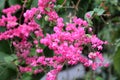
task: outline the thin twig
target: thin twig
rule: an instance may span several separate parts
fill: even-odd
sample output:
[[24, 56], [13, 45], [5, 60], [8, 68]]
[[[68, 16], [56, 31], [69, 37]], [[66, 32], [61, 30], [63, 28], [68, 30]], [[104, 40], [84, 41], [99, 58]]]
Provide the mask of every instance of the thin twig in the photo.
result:
[[78, 0], [75, 7], [76, 11], [78, 11], [78, 7], [81, 0]]
[[3, 74], [8, 67], [4, 67], [6, 68], [0, 73], [0, 76]]
[[67, 0], [64, 0], [64, 1], [61, 6], [64, 6]]
[[21, 73], [18, 68], [19, 67], [16, 68], [18, 73], [17, 76], [16, 80], [19, 80], [21, 77]]
[[21, 23], [21, 19], [24, 12], [25, 6], [26, 6], [27, 0], [25, 0], [23, 6], [22, 7], [22, 11], [19, 18], [19, 23]]
[[101, 15], [100, 17], [105, 24], [107, 24], [109, 23], [105, 21]]
[[12, 42], [11, 44], [12, 40], [11, 41], [7, 40], [7, 42], [8, 42], [11, 54], [13, 54], [14, 53], [12, 49]]

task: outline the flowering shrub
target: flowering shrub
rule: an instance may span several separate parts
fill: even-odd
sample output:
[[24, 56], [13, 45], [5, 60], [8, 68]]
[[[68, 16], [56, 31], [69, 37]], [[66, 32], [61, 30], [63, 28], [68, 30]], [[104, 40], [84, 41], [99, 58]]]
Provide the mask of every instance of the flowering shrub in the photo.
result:
[[[13, 45], [15, 49], [14, 50], [18, 58], [19, 64], [19, 69], [21, 73], [30, 72], [34, 74], [40, 73], [43, 72], [47, 72], [47, 75], [46, 80], [56, 80], [57, 75], [62, 69], [65, 64], [74, 65], [80, 63], [84, 65], [86, 67], [90, 67], [94, 70], [95, 70], [99, 67], [104, 66], [106, 66], [103, 56], [101, 52], [102, 49], [104, 44], [108, 44], [106, 43], [108, 42], [100, 40], [95, 34], [94, 35], [92, 29], [87, 21], [80, 18], [74, 17], [72, 18], [71, 22], [65, 23], [64, 24], [64, 19], [58, 15], [54, 8], [54, 6], [56, 2], [56, 0], [38, 0], [38, 7], [31, 8], [30, 10], [26, 10], [22, 15], [24, 18], [23, 22], [21, 22], [22, 17], [18, 19], [14, 14], [17, 11], [22, 7], [19, 5], [13, 5], [8, 8], [2, 10], [3, 14], [0, 20], [0, 25], [1, 27], [5, 27], [6, 29], [5, 31], [0, 33], [0, 40], [11, 40]], [[41, 25], [36, 22], [36, 20], [44, 19], [44, 15], [48, 18], [45, 20], [51, 23], [54, 23], [53, 32], [54, 33], [44, 33], [44, 30], [43, 30]], [[49, 57], [45, 55], [43, 50], [45, 50], [40, 46], [42, 45], [46, 46], [51, 50], [52, 50], [54, 54], [53, 55]], [[88, 53], [84, 53], [84, 48], [86, 47], [90, 48]], [[91, 18], [91, 16], [88, 12], [86, 15], [87, 18]], [[30, 53], [34, 48], [35, 50], [34, 54]], [[46, 69], [46, 68], [50, 67], [51, 69], [50, 71]], [[29, 39], [32, 38], [31, 40]], [[49, 54], [51, 53], [46, 53]]]

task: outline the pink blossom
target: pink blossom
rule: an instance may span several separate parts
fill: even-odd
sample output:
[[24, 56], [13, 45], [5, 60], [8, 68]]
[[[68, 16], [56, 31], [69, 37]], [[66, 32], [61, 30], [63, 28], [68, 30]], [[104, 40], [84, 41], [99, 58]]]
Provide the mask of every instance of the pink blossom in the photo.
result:
[[92, 65], [92, 69], [95, 70], [96, 70], [97, 66], [97, 63], [93, 63]]
[[89, 58], [94, 59], [97, 57], [96, 53], [90, 52], [88, 56]]
[[[33, 19], [38, 10], [37, 8], [30, 8], [32, 9], [28, 10], [24, 13], [25, 21], [25, 22], [29, 22], [28, 21]], [[37, 18], [39, 17], [40, 19], [40, 13]]]
[[44, 51], [41, 49], [36, 49], [37, 54], [38, 53], [42, 53]]
[[33, 70], [29, 67], [19, 67], [19, 68], [22, 73], [25, 72], [31, 72]]
[[46, 80], [56, 80], [58, 71], [55, 69], [56, 70], [51, 70], [51, 71], [47, 73]]
[[58, 15], [55, 11], [51, 11], [49, 12], [48, 13], [49, 19], [50, 21], [55, 20], [57, 20], [58, 16]]
[[89, 32], [92, 32], [92, 28], [89, 28]]
[[42, 17], [41, 14], [38, 14], [36, 18], [39, 19]]
[[37, 59], [37, 63], [41, 63], [42, 65], [46, 65], [47, 64], [45, 60], [45, 58], [46, 57], [42, 56]]
[[91, 18], [91, 14], [89, 12], [85, 14], [86, 18], [90, 19]]
[[17, 4], [18, 5], [13, 5], [10, 7], [2, 10], [3, 13], [8, 14], [13, 14], [14, 13], [21, 8], [21, 6]]
[[38, 44], [38, 40], [34, 40], [33, 43], [37, 45]]

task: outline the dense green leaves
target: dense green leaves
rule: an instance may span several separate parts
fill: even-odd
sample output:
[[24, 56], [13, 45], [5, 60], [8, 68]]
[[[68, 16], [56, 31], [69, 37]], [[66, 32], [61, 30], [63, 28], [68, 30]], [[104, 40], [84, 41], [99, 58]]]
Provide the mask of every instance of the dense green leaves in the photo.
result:
[[5, 52], [6, 54], [10, 54], [11, 53], [11, 49], [10, 46], [9, 41], [0, 41], [0, 50], [1, 52]]
[[[17, 4], [21, 4], [21, 0], [8, 0], [8, 2], [10, 6], [13, 5]], [[4, 1], [6, 0], [2, 0]]]
[[17, 58], [16, 57], [15, 55], [11, 55], [11, 56], [8, 55], [3, 52], [0, 52], [0, 80], [13, 80], [16, 76], [17, 75], [16, 72], [17, 74], [16, 69], [17, 68], [15, 64], [14, 66], [14, 63], [12, 63], [13, 59]]
[[103, 78], [101, 77], [96, 77], [96, 80], [103, 80]]
[[0, 0], [0, 12], [5, 6], [5, 0]]
[[17, 59], [17, 56], [15, 54], [11, 54], [13, 55], [5, 56], [4, 59], [6, 63], [10, 63]]
[[119, 42], [116, 47], [116, 52], [113, 59], [114, 62], [113, 63], [116, 71], [120, 76], [120, 42]]
[[14, 80], [12, 79], [16, 78], [17, 73], [16, 68], [17, 68], [13, 61], [17, 58], [15, 54], [10, 55], [11, 53], [10, 44], [9, 46], [9, 41], [0, 41], [0, 80]]
[[47, 47], [45, 47], [44, 51], [44, 55], [47, 57], [52, 57], [54, 55], [53, 50], [51, 50]]
[[105, 10], [101, 8], [96, 8], [95, 7], [94, 12], [96, 12], [97, 15], [100, 16], [105, 12]]
[[31, 80], [32, 78], [30, 73], [24, 73], [22, 77], [22, 80]]
[[37, 7], [38, 1], [39, 0], [33, 0], [31, 5], [31, 9], [33, 7]]
[[64, 0], [59, 0], [56, 2], [60, 5], [63, 4]]

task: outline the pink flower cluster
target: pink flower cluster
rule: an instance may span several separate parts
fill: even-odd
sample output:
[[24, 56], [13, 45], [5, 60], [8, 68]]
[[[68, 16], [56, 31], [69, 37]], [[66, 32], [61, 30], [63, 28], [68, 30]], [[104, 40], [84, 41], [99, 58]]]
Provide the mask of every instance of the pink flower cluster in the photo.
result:
[[[80, 63], [87, 67], [91, 67], [94, 70], [101, 66], [105, 66], [104, 59], [102, 55], [101, 50], [103, 49], [103, 45], [107, 43], [99, 39], [96, 35], [90, 34], [91, 32], [92, 34], [92, 28], [89, 28], [87, 21], [84, 20], [80, 18], [75, 17], [71, 20], [73, 21], [65, 24], [63, 18], [59, 17], [55, 10], [54, 9], [54, 4], [57, 0], [39, 0], [38, 3], [38, 7], [36, 8], [32, 8], [29, 10], [25, 10], [27, 11], [23, 14], [24, 18], [24, 23], [20, 24], [21, 23], [17, 22], [17, 18], [18, 17], [12, 16], [20, 7], [19, 5], [15, 5], [3, 10], [3, 11], [7, 16], [2, 15], [2, 18], [0, 20], [0, 26], [2, 26], [6, 27], [6, 31], [0, 33], [0, 40], [3, 40], [12, 39], [18, 59], [20, 63], [19, 66], [21, 72], [32, 72], [35, 74], [42, 72], [48, 72], [47, 75], [46, 80], [56, 80], [57, 76], [57, 74], [61, 71], [64, 64], [74, 65]], [[35, 22], [34, 18], [39, 19], [44, 18], [43, 15], [49, 16], [48, 17], [48, 21], [50, 22], [54, 22], [56, 23], [53, 29], [54, 32], [51, 34], [48, 33], [44, 35], [42, 31], [41, 26]], [[41, 44], [48, 47], [51, 50], [53, 50], [54, 54], [52, 57], [46, 57], [44, 54], [44, 49], [40, 46]], [[88, 53], [84, 53], [84, 47], [88, 47], [90, 51]], [[46, 71], [47, 66], [52, 68], [52, 70], [48, 71]], [[85, 30], [89, 30], [87, 32], [90, 32], [88, 37], [88, 35]], [[22, 63], [26, 65], [22, 67]], [[28, 40], [31, 38], [32, 36], [32, 40]], [[34, 37], [32, 35], [33, 33]]]
[[6, 16], [2, 15], [2, 18], [0, 20], [0, 26], [4, 27], [5, 25], [7, 28], [8, 29], [13, 28], [17, 25], [18, 25], [16, 16], [11, 15], [15, 13], [15, 12], [21, 8], [20, 5], [15, 5], [13, 6], [9, 7], [11, 8], [3, 9], [2, 13], [3, 12], [5, 15], [6, 13]]
[[26, 11], [24, 14], [24, 18], [25, 18], [24, 22], [28, 22], [29, 21], [34, 20], [34, 17], [37, 12], [39, 12], [37, 8], [31, 8], [31, 9]]
[[12, 6], [6, 9], [2, 9], [4, 10], [2, 12], [6, 14], [13, 14], [14, 13], [22, 7], [19, 5], [15, 5], [13, 6]]
[[[65, 30], [62, 28], [65, 26], [60, 24], [64, 24], [62, 18], [57, 18], [60, 19], [56, 21], [59, 21], [55, 27], [54, 28], [54, 32], [56, 33], [51, 34], [47, 34], [46, 37], [41, 39], [40, 42], [45, 45], [47, 46], [54, 51], [54, 55], [57, 57], [59, 63], [59, 58], [61, 59], [62, 57], [61, 63], [66, 62], [71, 65], [72, 65], [79, 63], [83, 63], [86, 67], [91, 66], [94, 71], [97, 67], [104, 65], [103, 63], [102, 65], [103, 59], [102, 54], [99, 52], [94, 52], [96, 51], [89, 53], [88, 58], [84, 56], [83, 49], [84, 51], [83, 46], [89, 45], [94, 46], [92, 45], [97, 45], [94, 47], [90, 47], [93, 49], [98, 48], [98, 50], [102, 50], [102, 45], [105, 43], [99, 39], [93, 35], [94, 36], [88, 37], [85, 32], [85, 27], [83, 27], [87, 25], [84, 20], [74, 17], [76, 18], [74, 18], [72, 23], [68, 23], [65, 28]], [[93, 60], [97, 58], [101, 60], [97, 63]], [[101, 46], [101, 48], [98, 47]], [[96, 66], [93, 66], [94, 65]]]

